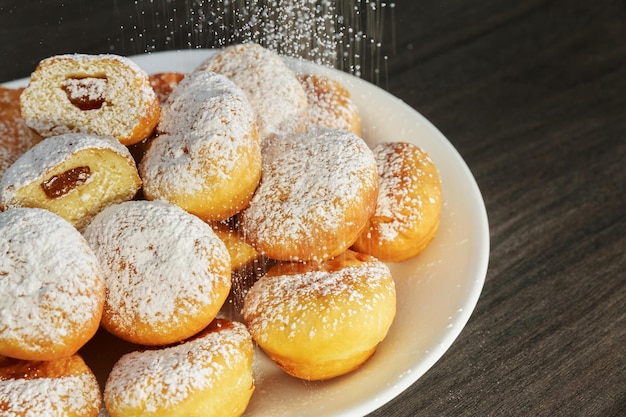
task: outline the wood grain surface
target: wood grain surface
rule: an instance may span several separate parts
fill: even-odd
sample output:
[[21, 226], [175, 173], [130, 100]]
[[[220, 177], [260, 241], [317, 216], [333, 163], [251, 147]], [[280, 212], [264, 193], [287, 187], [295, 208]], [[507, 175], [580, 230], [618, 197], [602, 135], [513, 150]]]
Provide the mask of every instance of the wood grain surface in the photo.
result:
[[[491, 257], [483, 293], [466, 328], [441, 360], [405, 392], [370, 416], [626, 416], [626, 0], [523, 0], [395, 0], [395, 12], [385, 14], [383, 53], [389, 58], [378, 83], [431, 120], [460, 152], [475, 176], [485, 199], [490, 224]], [[187, 2], [154, 1], [147, 10], [134, 1], [1, 1], [0, 8], [0, 82], [27, 76], [42, 57], [69, 52], [136, 54], [145, 51], [184, 48], [200, 39], [190, 39], [185, 28], [166, 33], [154, 23], [174, 14], [184, 21]]]

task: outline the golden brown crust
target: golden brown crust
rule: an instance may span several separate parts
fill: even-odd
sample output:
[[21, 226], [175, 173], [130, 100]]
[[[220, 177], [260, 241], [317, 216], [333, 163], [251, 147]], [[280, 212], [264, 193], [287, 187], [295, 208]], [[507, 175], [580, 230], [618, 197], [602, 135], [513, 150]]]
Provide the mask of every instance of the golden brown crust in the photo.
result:
[[346, 130], [352, 132], [358, 136], [362, 136], [360, 115], [356, 105], [345, 87], [335, 80], [325, 76], [319, 75], [306, 74], [298, 76], [301, 83], [307, 96], [308, 104], [308, 123], [314, 126], [324, 126], [329, 128]]
[[277, 264], [253, 286], [246, 297], [243, 312], [245, 322], [254, 339], [268, 355], [273, 360], [290, 375], [307, 380], [324, 380], [344, 374], [360, 367], [374, 352], [378, 344], [384, 339], [394, 318], [396, 309], [395, 286], [389, 270], [383, 263], [368, 255], [348, 251], [336, 258], [319, 263], [312, 262]]
[[416, 145], [402, 142], [391, 142], [377, 145], [374, 149], [378, 164], [380, 189], [376, 211], [353, 246], [355, 250], [370, 254], [384, 261], [399, 262], [416, 256], [424, 250], [434, 237], [438, 229], [441, 215], [442, 201], [442, 187], [436, 166], [427, 154]]
[[120, 358], [109, 375], [104, 392], [104, 400], [110, 417], [176, 417], [191, 416], [216, 417], [237, 417], [243, 414], [254, 391], [254, 383], [252, 371], [253, 346], [251, 337], [242, 323], [218, 319], [197, 337], [171, 347], [130, 353]]

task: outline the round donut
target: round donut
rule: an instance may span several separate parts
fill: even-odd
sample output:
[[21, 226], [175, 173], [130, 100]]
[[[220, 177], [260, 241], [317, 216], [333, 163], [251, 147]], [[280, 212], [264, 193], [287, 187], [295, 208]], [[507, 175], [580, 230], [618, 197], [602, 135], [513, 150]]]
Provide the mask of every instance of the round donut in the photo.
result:
[[99, 385], [93, 373], [80, 356], [74, 355], [68, 357], [47, 361], [27, 361], [0, 357], [0, 409], [3, 417], [33, 416], [68, 417], [98, 417], [101, 408], [102, 400]]
[[116, 336], [130, 342], [143, 345], [164, 345], [174, 343], [194, 335], [207, 326], [216, 316], [227, 297], [231, 286], [230, 259], [227, 249], [209, 225], [178, 207], [163, 201], [142, 201], [126, 202], [108, 207], [96, 216], [83, 233], [99, 260], [105, 272], [107, 293], [102, 318], [102, 326]]
[[357, 107], [351, 97], [349, 92], [337, 81], [322, 75], [305, 74], [298, 77], [301, 83], [307, 96], [308, 104], [308, 124], [315, 126], [323, 126], [334, 129], [346, 130], [352, 132], [358, 136], [362, 136], [360, 115]]
[[262, 254], [276, 260], [289, 261], [324, 260], [338, 255], [352, 245], [374, 212], [378, 191], [378, 178], [376, 162], [371, 151], [362, 139], [350, 132], [315, 127], [305, 131], [282, 137], [277, 136], [265, 141], [263, 147], [263, 177], [249, 207], [240, 214], [240, 227], [246, 240]]
[[20, 95], [24, 88], [10, 88], [0, 86], [0, 179], [10, 165], [29, 149], [41, 140], [41, 137], [28, 127], [21, 116], [20, 103]]
[[102, 313], [105, 294], [104, 276], [98, 260], [80, 233], [62, 218], [46, 210], [31, 208], [15, 208], [0, 213], [0, 285], [0, 355], [27, 360], [51, 360], [71, 355], [77, 352], [97, 331]]
[[224, 76], [208, 72], [194, 72], [183, 79], [163, 106], [161, 119], [157, 128], [158, 136], [150, 142], [139, 166], [140, 174], [144, 183], [143, 192], [148, 200], [162, 199], [169, 201], [206, 220], [222, 220], [227, 219], [247, 206], [258, 184], [261, 174], [261, 152], [253, 112], [242, 91]]
[[44, 208], [59, 215], [81, 230], [92, 217], [107, 205], [132, 199], [140, 188], [141, 182], [135, 163], [128, 149], [113, 138], [80, 133], [70, 133], [49, 138], [37, 144], [20, 157], [7, 171], [0, 182], [0, 208], [5, 209], [13, 207], [35, 207]]
[[358, 368], [374, 353], [378, 345], [385, 337], [395, 316], [396, 306], [395, 285], [387, 266], [373, 257], [348, 250], [338, 257], [319, 263], [312, 262], [279, 264], [271, 268], [266, 275], [257, 281], [246, 296], [243, 311], [243, 317], [253, 338], [272, 360], [290, 375], [307, 380], [323, 380], [342, 375]]
[[287, 67], [279, 55], [273, 51], [254, 43], [246, 43], [230, 46], [222, 49], [199, 66], [197, 71], [211, 71], [225, 75], [245, 92], [256, 115], [259, 135], [262, 141], [267, 137], [274, 134], [282, 134], [305, 129], [308, 105], [306, 95], [294, 72]]
[[158, 97], [150, 85], [148, 75], [131, 60], [121, 56], [109, 54], [97, 55], [75, 54], [67, 54], [50, 57], [42, 60], [31, 75], [30, 82], [21, 95], [21, 109], [26, 124], [43, 136], [48, 137], [71, 132], [79, 132], [116, 137], [122, 144], [129, 145], [140, 141], [150, 135], [158, 121], [160, 109]]
[[384, 261], [399, 262], [416, 256], [423, 251], [437, 233], [440, 222], [442, 206], [442, 186], [436, 166], [428, 154], [414, 144], [402, 142], [389, 142], [376, 145], [373, 150], [378, 164], [380, 189], [376, 211], [369, 221], [367, 226], [356, 241], [353, 248], [358, 251], [370, 254]]
[[106, 382], [104, 393], [104, 401], [110, 417], [142, 416], [147, 417], [237, 417], [244, 413], [254, 390], [254, 383], [252, 370], [253, 344], [250, 335], [242, 323], [218, 319], [196, 338], [171, 347], [130, 353], [122, 356], [114, 366]]

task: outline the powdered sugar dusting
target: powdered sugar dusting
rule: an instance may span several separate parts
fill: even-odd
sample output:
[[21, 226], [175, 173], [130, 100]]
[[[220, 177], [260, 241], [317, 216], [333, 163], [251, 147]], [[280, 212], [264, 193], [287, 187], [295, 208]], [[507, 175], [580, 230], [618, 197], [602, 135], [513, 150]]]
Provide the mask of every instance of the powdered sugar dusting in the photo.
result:
[[0, 380], [0, 407], [4, 416], [43, 417], [57, 417], [62, 415], [66, 412], [75, 415], [89, 415], [98, 409], [101, 402], [99, 387], [95, 377], [90, 373], [84, 373], [77, 375], [50, 378], [12, 379]]
[[168, 348], [130, 353], [124, 356], [116, 363], [107, 380], [104, 395], [106, 404], [121, 403], [125, 408], [140, 407], [147, 413], [176, 406], [194, 393], [219, 384], [221, 377], [232, 368], [247, 360], [246, 355], [251, 353], [252, 345], [250, 336], [242, 323], [232, 322], [232, 327], [208, 333], [190, 341]]
[[181, 319], [195, 316], [208, 305], [216, 303], [220, 293], [215, 287], [222, 286], [230, 287], [230, 259], [225, 246], [214, 233], [211, 227], [196, 217], [173, 205], [162, 201], [131, 201], [108, 207], [98, 214], [83, 233], [94, 250], [105, 270], [106, 276], [107, 296], [105, 306], [117, 323], [131, 330], [137, 321], [150, 325], [156, 330], [166, 332], [177, 325]]
[[409, 228], [419, 223], [424, 211], [423, 206], [436, 204], [441, 196], [433, 195], [426, 199], [424, 193], [418, 192], [426, 180], [439, 181], [431, 174], [434, 163], [429, 156], [415, 145], [400, 142], [378, 144], [373, 150], [379, 169], [380, 187], [377, 207], [374, 216], [386, 219], [377, 224], [380, 235], [382, 241], [392, 241]]
[[244, 91], [256, 115], [259, 137], [263, 139], [272, 134], [278, 134], [300, 129], [304, 125], [307, 114], [307, 104], [306, 95], [296, 76], [276, 53], [257, 44], [248, 43], [228, 47], [220, 50], [197, 68], [201, 71], [212, 71], [220, 73], [226, 76]]
[[323, 126], [335, 129], [339, 129], [353, 132], [360, 135], [360, 131], [356, 131], [355, 126], [360, 126], [360, 118], [358, 108], [347, 91], [337, 82], [331, 79], [312, 75], [300, 75], [299, 79], [307, 95], [309, 114], [309, 123], [315, 126]]
[[[280, 327], [288, 339], [296, 337], [307, 337], [311, 339], [318, 337], [318, 333], [329, 335], [336, 334], [346, 322], [362, 320], [365, 313], [376, 311], [378, 303], [385, 303], [389, 293], [396, 293], [388, 266], [372, 257], [368, 261], [355, 265], [349, 265], [337, 270], [316, 270], [293, 274], [266, 276], [257, 281], [246, 297], [243, 314], [251, 331], [260, 343], [271, 342], [267, 336], [273, 333], [264, 331], [269, 327]], [[316, 328], [302, 327], [311, 316], [318, 316]]]
[[19, 189], [35, 181], [39, 181], [41, 176], [46, 174], [74, 154], [87, 149], [108, 149], [127, 159], [129, 163], [135, 164], [128, 149], [112, 137], [94, 135], [82, 133], [69, 133], [46, 139], [27, 151], [8, 169], [0, 182], [0, 204], [6, 204], [12, 200]]
[[254, 114], [243, 92], [223, 75], [203, 71], [192, 73], [185, 77], [173, 91], [162, 107], [160, 123], [157, 128], [159, 135], [151, 144], [141, 163], [140, 169], [146, 192], [153, 198], [165, 198], [182, 190], [187, 193], [200, 192], [212, 193], [213, 184], [206, 179], [212, 177], [226, 179], [232, 175], [233, 170], [240, 169], [240, 162], [243, 148], [259, 146], [254, 136], [255, 130]]
[[64, 346], [70, 336], [79, 337], [84, 332], [86, 317], [100, 317], [104, 292], [104, 279], [97, 259], [79, 232], [67, 222], [56, 215], [42, 209], [16, 208], [0, 213], [0, 340], [14, 340], [29, 351], [39, 351], [50, 345]]
[[[312, 241], [318, 242], [321, 236], [334, 236], [338, 228], [351, 221], [346, 208], [353, 206], [355, 201], [363, 202], [363, 189], [377, 189], [376, 163], [372, 153], [363, 140], [351, 133], [323, 128], [313, 128], [305, 132], [283, 137], [275, 137], [265, 143], [263, 149], [263, 177], [260, 185], [248, 208], [243, 212], [242, 231], [256, 241], [277, 242], [292, 241], [296, 247]], [[354, 210], [365, 209], [360, 206]]]

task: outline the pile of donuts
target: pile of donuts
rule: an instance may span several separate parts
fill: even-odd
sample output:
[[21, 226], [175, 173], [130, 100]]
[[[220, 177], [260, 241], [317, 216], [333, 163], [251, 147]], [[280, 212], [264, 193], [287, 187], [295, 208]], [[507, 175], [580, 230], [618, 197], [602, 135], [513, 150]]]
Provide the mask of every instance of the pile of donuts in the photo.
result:
[[[42, 415], [97, 416], [103, 408], [111, 416], [241, 416], [254, 393], [253, 357], [256, 345], [287, 374], [305, 380], [325, 380], [349, 373], [365, 363], [388, 333], [396, 312], [396, 289], [387, 262], [400, 262], [416, 256], [430, 243], [438, 229], [442, 202], [440, 177], [431, 158], [415, 144], [391, 141], [370, 147], [362, 137], [359, 111], [346, 88], [330, 77], [293, 72], [276, 53], [251, 42], [218, 50], [191, 72], [148, 74], [127, 58], [114, 55], [66, 54], [41, 60], [24, 89], [0, 88], [0, 408], [3, 416]], [[134, 347], [115, 360], [104, 381], [99, 381], [80, 353], [101, 331]]]

